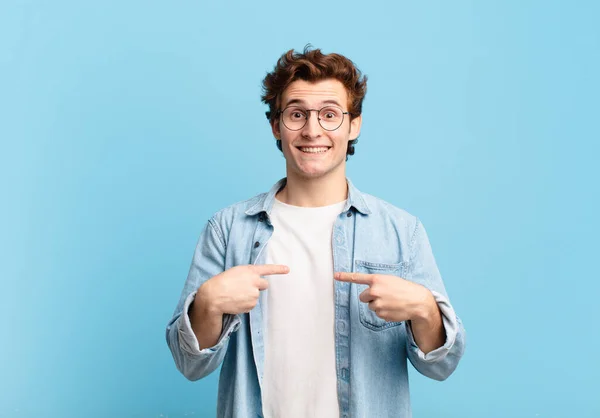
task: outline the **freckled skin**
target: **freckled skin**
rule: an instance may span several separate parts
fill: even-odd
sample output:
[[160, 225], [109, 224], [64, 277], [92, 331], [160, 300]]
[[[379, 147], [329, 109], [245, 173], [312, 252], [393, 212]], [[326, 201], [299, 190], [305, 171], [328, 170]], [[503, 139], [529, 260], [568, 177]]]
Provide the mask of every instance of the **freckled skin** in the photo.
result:
[[[350, 123], [350, 115], [344, 115], [344, 121], [338, 129], [333, 131], [326, 131], [319, 125], [316, 112], [312, 112], [306, 124], [301, 130], [293, 131], [288, 129], [277, 119], [272, 126], [274, 136], [282, 141], [282, 148], [285, 159], [288, 176], [306, 179], [329, 177], [345, 176], [345, 164], [347, 145], [348, 141], [356, 139], [360, 133], [361, 117], [356, 118]], [[309, 109], [319, 109], [324, 106], [324, 102], [333, 101], [344, 111], [348, 111], [348, 96], [345, 88], [342, 83], [334, 79], [328, 79], [313, 83], [298, 79], [290, 84], [283, 94], [280, 101], [280, 109], [284, 109], [292, 100], [299, 100], [299, 106]], [[296, 147], [301, 146], [313, 146], [316, 145], [326, 145], [331, 147], [325, 154], [305, 154]]]

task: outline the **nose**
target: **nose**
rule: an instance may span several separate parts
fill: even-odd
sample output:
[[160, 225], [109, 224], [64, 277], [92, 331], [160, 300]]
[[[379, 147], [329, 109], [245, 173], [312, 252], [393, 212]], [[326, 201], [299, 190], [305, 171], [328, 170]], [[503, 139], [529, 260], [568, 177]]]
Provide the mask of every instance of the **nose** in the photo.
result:
[[316, 138], [320, 136], [322, 132], [322, 128], [319, 123], [318, 118], [318, 111], [311, 111], [306, 112], [309, 114], [307, 116], [308, 118], [305, 125], [302, 129], [302, 135], [307, 138]]

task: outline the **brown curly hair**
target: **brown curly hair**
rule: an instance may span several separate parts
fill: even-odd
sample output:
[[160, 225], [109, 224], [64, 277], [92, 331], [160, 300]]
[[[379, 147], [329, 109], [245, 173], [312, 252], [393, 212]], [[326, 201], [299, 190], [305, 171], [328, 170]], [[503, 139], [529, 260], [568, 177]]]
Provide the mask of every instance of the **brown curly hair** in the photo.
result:
[[[286, 88], [294, 81], [299, 80], [314, 82], [331, 78], [336, 79], [343, 84], [348, 94], [350, 120], [362, 114], [362, 104], [366, 94], [367, 86], [367, 76], [362, 74], [352, 61], [342, 55], [334, 53], [323, 54], [320, 49], [311, 49], [311, 45], [307, 45], [302, 53], [296, 52], [292, 49], [288, 51], [279, 58], [273, 71], [267, 74], [263, 81], [263, 93], [260, 99], [270, 107], [266, 115], [272, 125], [277, 117], [281, 97]], [[355, 145], [359, 140], [349, 140], [346, 159], [355, 152]], [[276, 141], [278, 149], [282, 151], [281, 141]]]

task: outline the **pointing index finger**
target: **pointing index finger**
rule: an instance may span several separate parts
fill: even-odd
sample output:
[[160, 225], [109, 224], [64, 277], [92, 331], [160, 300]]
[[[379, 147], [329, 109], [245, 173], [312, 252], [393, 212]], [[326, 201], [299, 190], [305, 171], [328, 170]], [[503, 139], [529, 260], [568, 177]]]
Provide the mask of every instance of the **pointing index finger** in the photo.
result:
[[285, 274], [289, 273], [289, 267], [285, 265], [267, 264], [262, 265], [258, 265], [254, 266], [256, 273], [262, 276], [267, 275]]
[[367, 274], [352, 272], [353, 273], [345, 272], [337, 272], [334, 276], [335, 279], [339, 281], [353, 283], [368, 285], [370, 286], [373, 282], [373, 278], [371, 274]]

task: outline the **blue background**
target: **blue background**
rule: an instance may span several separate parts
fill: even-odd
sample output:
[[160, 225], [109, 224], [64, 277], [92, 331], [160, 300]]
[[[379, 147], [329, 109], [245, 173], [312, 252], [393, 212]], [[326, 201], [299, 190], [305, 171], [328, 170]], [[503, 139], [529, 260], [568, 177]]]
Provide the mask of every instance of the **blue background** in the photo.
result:
[[284, 174], [284, 159], [276, 148], [259, 99], [262, 78], [284, 51], [307, 44], [349, 56], [369, 77], [362, 135], [347, 170], [357, 187], [417, 214], [425, 223], [451, 299], [468, 330], [467, 352], [455, 374], [442, 384], [413, 373], [411, 383], [414, 417], [600, 417], [598, 305], [599, 172], [600, 8], [594, 1], [297, 2], [107, 1], [100, 2], [4, 0], [0, 3], [0, 322], [0, 417], [214, 417], [218, 374], [191, 384], [175, 370], [163, 333], [179, 297], [199, 233], [212, 212], [266, 190]]

